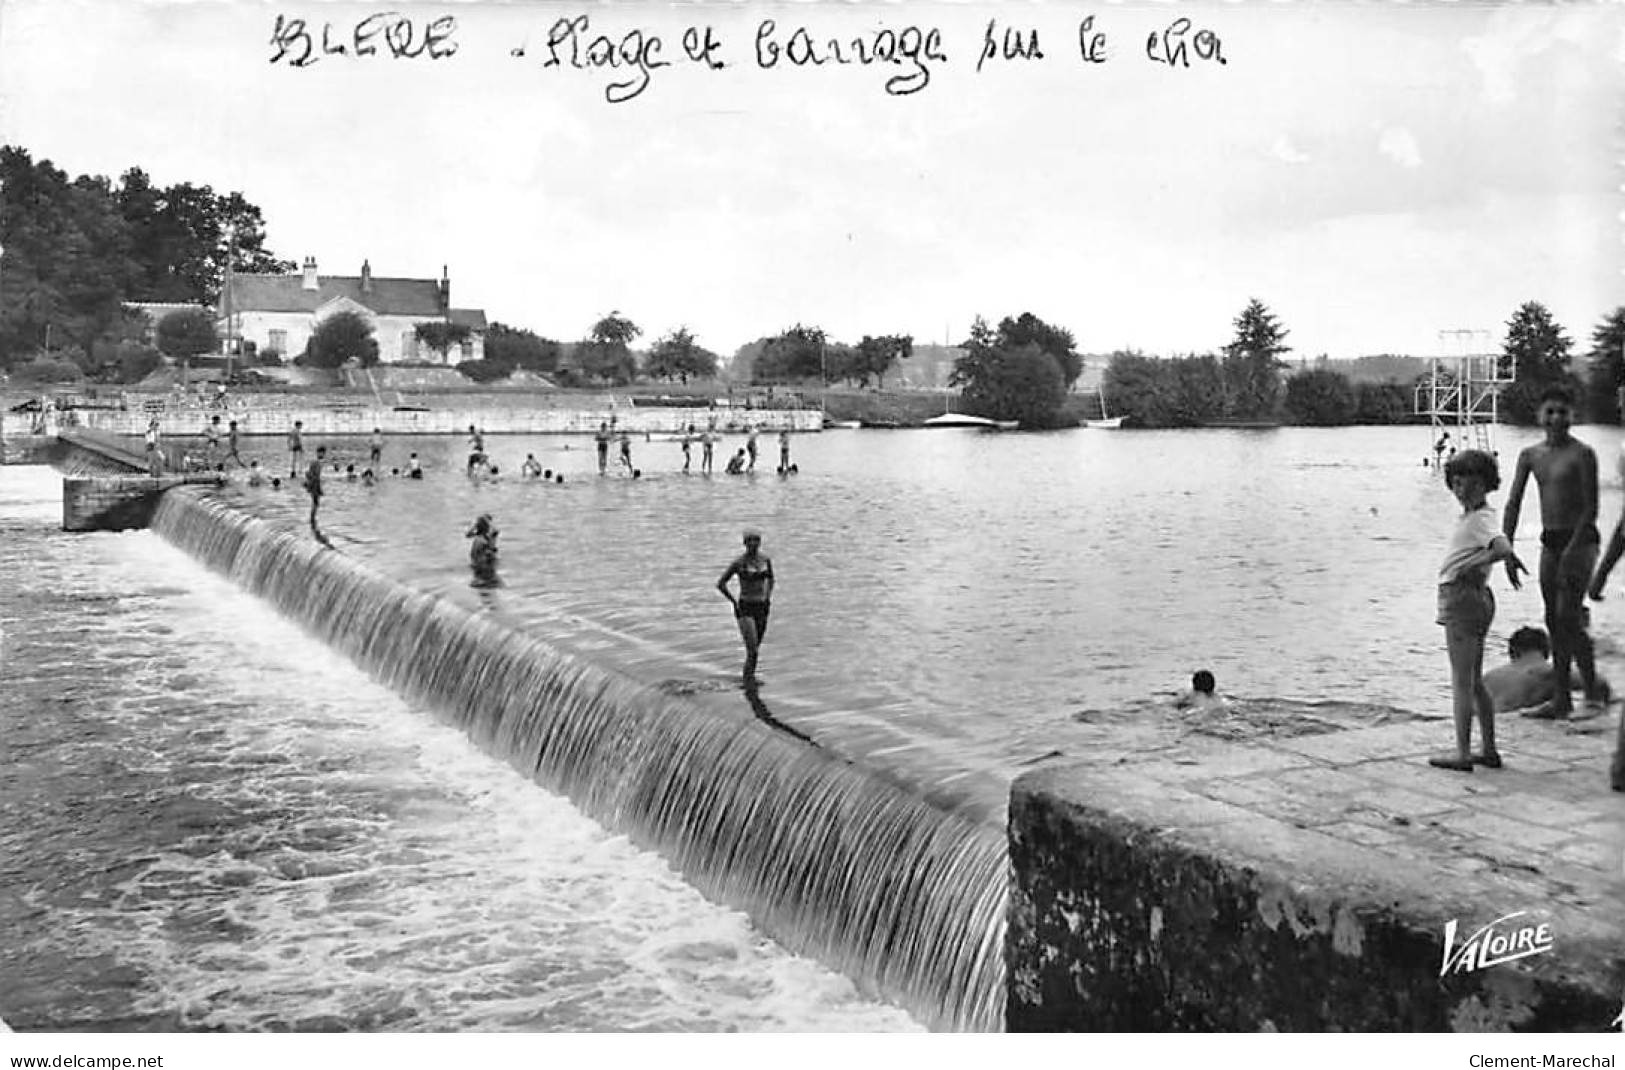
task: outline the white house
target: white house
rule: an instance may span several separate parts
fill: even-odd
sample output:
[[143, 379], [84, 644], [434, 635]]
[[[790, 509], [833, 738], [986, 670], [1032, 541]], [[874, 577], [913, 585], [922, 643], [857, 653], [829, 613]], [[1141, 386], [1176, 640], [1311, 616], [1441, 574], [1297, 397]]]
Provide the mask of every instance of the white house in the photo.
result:
[[[319, 276], [315, 257], [307, 257], [301, 274], [275, 275], [235, 274], [225, 282], [218, 310], [223, 335], [253, 343], [260, 354], [273, 351], [290, 360], [303, 352], [317, 325], [338, 311], [357, 312], [372, 325], [381, 363], [416, 361], [451, 364], [483, 358], [483, 341], [487, 323], [484, 310], [451, 308], [449, 279], [444, 268], [441, 280], [375, 277], [365, 260], [359, 276]], [[415, 327], [433, 321], [470, 327], [469, 340], [451, 348], [444, 359], [434, 350], [417, 342]]]

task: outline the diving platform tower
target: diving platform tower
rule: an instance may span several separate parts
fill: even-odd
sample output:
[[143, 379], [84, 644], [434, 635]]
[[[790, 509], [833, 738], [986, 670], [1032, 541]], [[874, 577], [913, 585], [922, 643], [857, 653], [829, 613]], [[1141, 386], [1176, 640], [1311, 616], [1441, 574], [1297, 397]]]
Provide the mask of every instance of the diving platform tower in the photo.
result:
[[[1499, 391], [1513, 381], [1510, 374], [1504, 375], [1497, 369], [1502, 355], [1492, 349], [1488, 330], [1441, 330], [1439, 353], [1430, 360], [1429, 370], [1415, 387], [1415, 414], [1429, 417], [1429, 456], [1442, 456], [1458, 449], [1475, 448], [1494, 454], [1494, 427], [1498, 420]], [[1447, 436], [1446, 448], [1436, 455], [1433, 448]]]

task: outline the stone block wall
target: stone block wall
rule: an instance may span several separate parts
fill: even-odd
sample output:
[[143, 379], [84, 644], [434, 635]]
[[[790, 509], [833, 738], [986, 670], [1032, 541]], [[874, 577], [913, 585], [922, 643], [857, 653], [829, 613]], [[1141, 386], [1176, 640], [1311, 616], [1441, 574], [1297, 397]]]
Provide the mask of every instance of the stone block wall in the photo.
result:
[[144, 476], [88, 476], [65, 478], [63, 484], [63, 529], [67, 531], [112, 531], [144, 528], [149, 525], [159, 494], [176, 481]]
[[[1621, 948], [1585, 941], [1568, 942], [1558, 954], [1441, 978], [1444, 923], [1454, 916], [1470, 917], [1479, 903], [1451, 901], [1451, 890], [1380, 871], [1369, 858], [1301, 855], [1288, 836], [1271, 840], [1267, 828], [1254, 836], [1274, 861], [1232, 852], [1152, 817], [1156, 801], [1137, 814], [1110, 782], [1091, 784], [1065, 769], [1034, 772], [1015, 781], [1008, 825], [1013, 879], [1007, 942], [1007, 1028], [1011, 1031], [1522, 1031], [1603, 1029], [1620, 1008]], [[1174, 826], [1188, 817], [1166, 805]]]

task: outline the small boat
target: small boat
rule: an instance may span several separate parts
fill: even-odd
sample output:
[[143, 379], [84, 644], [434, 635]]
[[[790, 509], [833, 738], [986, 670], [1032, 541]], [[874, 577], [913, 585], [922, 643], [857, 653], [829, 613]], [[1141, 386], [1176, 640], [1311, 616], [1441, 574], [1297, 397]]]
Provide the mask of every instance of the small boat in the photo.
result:
[[1017, 421], [996, 421], [985, 417], [956, 413], [946, 413], [924, 420], [922, 426], [938, 428], [945, 427], [959, 427], [986, 428], [1000, 430], [1014, 429], [1019, 425]]
[[1108, 416], [1104, 396], [1103, 388], [1099, 393], [1101, 415], [1100, 419], [1091, 419], [1085, 420], [1085, 427], [1093, 429], [1122, 429], [1124, 417], [1120, 415], [1115, 417]]

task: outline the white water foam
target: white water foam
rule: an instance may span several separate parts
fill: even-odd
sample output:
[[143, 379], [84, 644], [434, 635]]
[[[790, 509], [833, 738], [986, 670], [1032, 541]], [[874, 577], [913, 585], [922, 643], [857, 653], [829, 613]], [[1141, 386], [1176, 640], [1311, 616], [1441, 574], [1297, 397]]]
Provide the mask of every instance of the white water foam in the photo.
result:
[[[112, 763], [111, 784], [134, 783], [111, 803], [151, 815], [140, 841], [97, 845], [121, 858], [74, 901], [53, 903], [52, 932], [66, 956], [109, 956], [144, 976], [125, 1014], [168, 1016], [182, 1029], [871, 1030], [918, 1028], [902, 1011], [861, 997], [849, 980], [786, 952], [756, 932], [743, 915], [708, 903], [657, 857], [606, 831], [389, 691], [250, 596], [149, 534], [65, 536], [47, 529], [59, 516], [59, 477], [48, 469], [0, 469], [0, 520], [42, 530], [39, 557], [21, 577], [51, 568], [52, 582], [101, 601], [70, 623], [84, 648], [61, 663], [74, 668], [74, 715], [101, 730], [62, 738], [58, 754], [71, 764]], [[25, 612], [15, 603], [1, 618], [15, 628]]]

